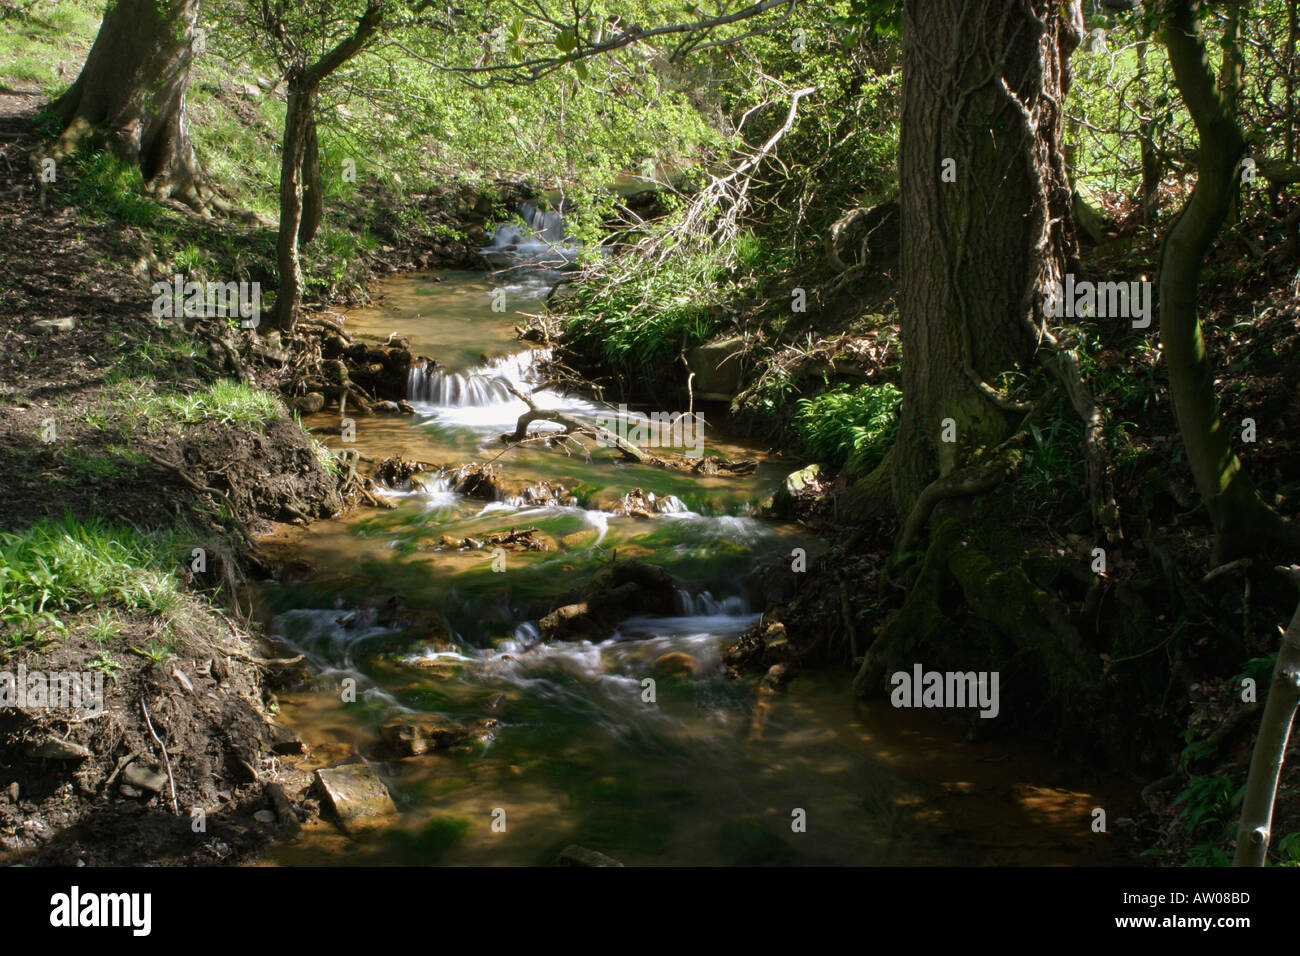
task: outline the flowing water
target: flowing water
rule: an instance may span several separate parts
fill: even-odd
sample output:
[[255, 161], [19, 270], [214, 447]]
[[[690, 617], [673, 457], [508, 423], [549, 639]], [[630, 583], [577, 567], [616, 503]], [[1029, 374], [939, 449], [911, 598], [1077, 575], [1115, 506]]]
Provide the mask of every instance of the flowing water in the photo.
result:
[[[761, 451], [706, 425], [706, 453], [762, 460], [751, 477], [703, 477], [623, 462], [611, 447], [572, 454], [538, 441], [509, 449], [498, 440], [526, 408], [509, 390], [534, 390], [536, 405], [592, 419], [602, 406], [544, 388], [534, 353], [515, 339], [518, 313], [537, 312], [557, 273], [536, 266], [565, 259], [562, 223], [533, 213], [531, 227], [498, 233], [493, 251], [514, 266], [495, 275], [451, 271], [390, 279], [381, 302], [347, 318], [354, 336], [382, 341], [395, 331], [441, 364], [413, 371], [407, 393], [418, 415], [357, 419], [355, 448], [372, 460], [394, 455], [451, 467], [494, 460], [509, 490], [557, 482], [569, 490], [557, 503], [535, 506], [519, 493], [494, 501], [466, 498], [441, 474], [396, 494], [393, 511], [370, 510], [285, 533], [279, 543], [313, 570], [265, 587], [260, 596], [271, 630], [307, 656], [318, 676], [312, 689], [281, 696], [281, 715], [323, 766], [369, 752], [380, 722], [407, 712], [498, 722], [470, 746], [372, 765], [392, 791], [400, 812], [388, 828], [352, 839], [323, 821], [273, 851], [278, 864], [553, 864], [562, 848], [574, 842], [633, 864], [884, 864], [1103, 863], [1122, 859], [1110, 840], [1089, 830], [1094, 805], [1118, 816], [1112, 790], [1013, 741], [967, 743], [957, 727], [931, 714], [852, 700], [846, 674], [800, 676], [765, 709], [755, 707], [755, 681], [726, 679], [720, 663], [722, 645], [758, 619], [755, 568], [800, 546], [815, 554], [823, 545], [799, 529], [755, 517], [755, 508], [799, 462], [769, 460]], [[630, 617], [608, 640], [543, 643], [536, 611], [615, 555], [658, 563], [682, 582], [672, 617]], [[461, 540], [524, 527], [538, 529], [552, 550], [506, 553], [504, 571], [490, 549], [440, 547], [444, 537]], [[634, 487], [656, 496], [653, 517], [624, 517], [611, 513]], [[346, 677], [356, 681], [356, 702], [343, 703], [339, 688]], [[504, 288], [508, 312], [492, 311], [493, 292]], [[336, 427], [338, 414], [321, 413], [307, 424]], [[644, 700], [645, 677], [655, 679], [655, 701]]]

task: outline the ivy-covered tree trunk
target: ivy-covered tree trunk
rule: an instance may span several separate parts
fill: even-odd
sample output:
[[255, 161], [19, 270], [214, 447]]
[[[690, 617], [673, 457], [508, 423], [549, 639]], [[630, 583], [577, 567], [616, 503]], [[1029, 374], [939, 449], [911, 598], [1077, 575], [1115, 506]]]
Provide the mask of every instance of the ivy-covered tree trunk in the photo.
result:
[[77, 80], [52, 107], [66, 126], [51, 155], [56, 159], [68, 158], [92, 134], [103, 133], [123, 160], [138, 166], [149, 190], [161, 198], [173, 197], [197, 209], [206, 210], [212, 195], [202, 186], [194, 151], [187, 129], [185, 103], [189, 84], [199, 0], [119, 0], [109, 5], [98, 34]]
[[1061, 17], [1053, 0], [1007, 3], [1002, 0], [908, 0], [902, 34], [904, 83], [899, 167], [902, 235], [900, 314], [903, 349], [903, 402], [898, 439], [891, 458], [893, 500], [899, 516], [907, 516], [928, 484], [951, 473], [1008, 437], [1010, 405], [997, 390], [1003, 374], [1028, 365], [1039, 345], [1035, 330], [1047, 283], [1059, 280], [1073, 254], [1070, 189], [1062, 155], [1062, 110], [1070, 52], [1078, 42], [1077, 29]]

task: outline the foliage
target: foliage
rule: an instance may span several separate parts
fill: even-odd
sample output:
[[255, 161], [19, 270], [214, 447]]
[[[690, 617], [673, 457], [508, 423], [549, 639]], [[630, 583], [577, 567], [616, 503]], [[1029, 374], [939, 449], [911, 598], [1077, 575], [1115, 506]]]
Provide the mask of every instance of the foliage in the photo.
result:
[[869, 470], [881, 461], [896, 432], [902, 393], [891, 384], [875, 385], [865, 384], [853, 389], [843, 386], [811, 398], [799, 398], [794, 421], [795, 432], [817, 459], [837, 468], [844, 465], [854, 470]]

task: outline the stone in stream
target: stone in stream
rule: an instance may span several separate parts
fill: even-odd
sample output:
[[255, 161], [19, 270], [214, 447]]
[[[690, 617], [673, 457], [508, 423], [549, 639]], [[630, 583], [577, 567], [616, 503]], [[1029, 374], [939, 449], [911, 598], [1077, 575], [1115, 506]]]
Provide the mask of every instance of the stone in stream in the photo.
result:
[[820, 488], [819, 476], [821, 467], [817, 464], [813, 464], [788, 475], [782, 485], [768, 501], [764, 503], [762, 510], [777, 515], [787, 514], [798, 498], [805, 494], [815, 492]]
[[357, 762], [336, 767], [319, 769], [315, 773], [316, 781], [330, 810], [341, 827], [351, 835], [386, 825], [397, 811], [387, 787], [365, 763]]
[[693, 676], [697, 668], [697, 661], [692, 655], [682, 652], [671, 652], [662, 655], [655, 660], [651, 666], [652, 671], [658, 675], [665, 676]]
[[423, 755], [430, 750], [443, 749], [459, 742], [469, 736], [471, 730], [454, 719], [436, 714], [405, 714], [388, 720], [378, 730], [385, 752], [400, 757]]
[[579, 867], [621, 867], [625, 865], [615, 859], [604, 854], [575, 844], [567, 847], [560, 854], [559, 859], [560, 865]]

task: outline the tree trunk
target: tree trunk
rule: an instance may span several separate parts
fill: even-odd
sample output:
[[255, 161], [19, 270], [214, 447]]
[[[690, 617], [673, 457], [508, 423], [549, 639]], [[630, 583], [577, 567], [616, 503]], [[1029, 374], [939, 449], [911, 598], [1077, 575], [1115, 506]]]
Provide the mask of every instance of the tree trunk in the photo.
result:
[[[1078, 29], [1058, 15], [1051, 0], [1010, 3], [999, 0], [907, 0], [903, 29], [903, 103], [899, 165], [902, 242], [900, 290], [904, 396], [898, 438], [891, 459], [895, 511], [906, 516], [930, 480], [946, 475], [1008, 436], [1007, 404], [994, 389], [1002, 375], [1028, 363], [1036, 355], [1035, 317], [1040, 316], [1047, 282], [1058, 281], [1076, 253], [1071, 228], [1071, 196], [1062, 153], [1062, 104], [1068, 81], [1068, 58], [1078, 40]], [[955, 442], [943, 441], [946, 419], [955, 426]], [[956, 182], [943, 181], [945, 168], [955, 174]]]
[[106, 133], [119, 156], [139, 168], [149, 191], [160, 198], [174, 198], [205, 212], [212, 195], [202, 185], [186, 122], [185, 99], [189, 84], [199, 0], [119, 0], [110, 5], [79, 77], [52, 108], [66, 126], [51, 155], [58, 161], [71, 156], [82, 142], [98, 130]]
[[[1254, 747], [1244, 794], [1234, 861], [1234, 866], [1264, 866], [1271, 834], [1274, 802], [1292, 724], [1300, 699], [1300, 606], [1283, 635], [1258, 735]], [[1293, 579], [1300, 583], [1300, 567], [1293, 566], [1289, 571]]]
[[302, 277], [298, 244], [310, 241], [319, 225], [323, 211], [323, 195], [319, 168], [315, 112], [316, 98], [322, 83], [342, 65], [361, 52], [376, 34], [384, 20], [385, 8], [381, 0], [369, 0], [353, 32], [312, 64], [297, 63], [286, 71], [287, 99], [280, 186], [280, 219], [277, 247], [279, 277], [276, 324], [282, 332], [292, 333], [302, 308]]
[[[1157, 124], [1152, 120], [1145, 120], [1140, 123], [1139, 131], [1141, 168], [1142, 172], [1140, 203], [1142, 223], [1147, 226], [1153, 225], [1158, 208], [1159, 188], [1162, 176], [1162, 163], [1155, 147], [1154, 138]], [[1151, 116], [1153, 109], [1148, 92], [1148, 75], [1146, 56], [1149, 40], [1145, 26], [1136, 48], [1137, 61], [1138, 111], [1142, 116]]]
[[1176, 82], [1199, 134], [1196, 184], [1190, 198], [1164, 237], [1159, 278], [1160, 334], [1169, 375], [1171, 395], [1190, 469], [1213, 524], [1217, 564], [1254, 552], [1263, 542], [1260, 532], [1271, 518], [1231, 446], [1231, 428], [1221, 421], [1212, 368], [1196, 308], [1200, 268], [1224, 221], [1237, 188], [1236, 176], [1246, 143], [1229, 106], [1235, 95], [1216, 84], [1191, 0], [1174, 0], [1163, 34]]
[[306, 245], [312, 241], [318, 230], [323, 217], [324, 197], [319, 160], [319, 151], [316, 121], [313, 106], [309, 115], [303, 159], [303, 212], [299, 232], [299, 245]]
[[302, 296], [302, 276], [299, 254], [300, 232], [304, 223], [304, 161], [314, 125], [313, 114], [316, 86], [310, 70], [300, 69], [291, 72], [288, 78], [286, 116], [282, 150], [280, 189], [280, 221], [277, 242], [277, 259], [279, 275], [276, 308], [276, 325], [282, 332], [292, 333], [301, 310]]

